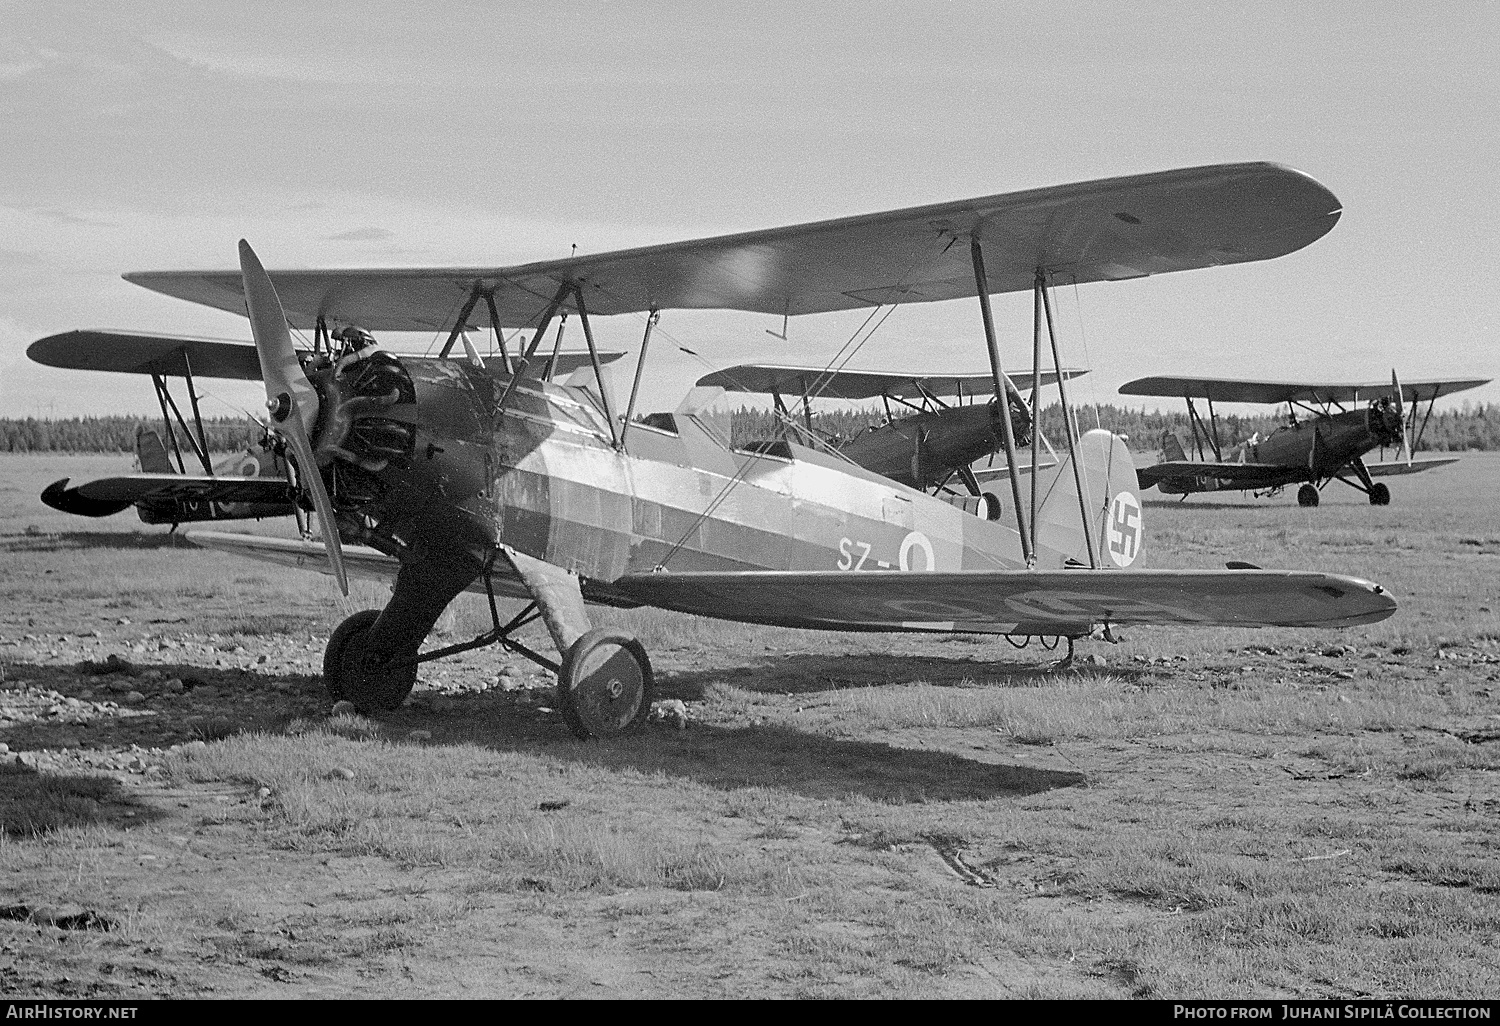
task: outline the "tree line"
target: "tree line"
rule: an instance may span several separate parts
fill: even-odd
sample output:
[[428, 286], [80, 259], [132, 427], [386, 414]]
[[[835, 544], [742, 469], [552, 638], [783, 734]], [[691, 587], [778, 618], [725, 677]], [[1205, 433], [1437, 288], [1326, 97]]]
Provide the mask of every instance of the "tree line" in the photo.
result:
[[[136, 429], [142, 423], [161, 431], [161, 419], [119, 416], [54, 419], [0, 419], [0, 453], [134, 453]], [[1418, 451], [1500, 450], [1500, 404], [1464, 404], [1460, 407], [1434, 413], [1427, 425]], [[1191, 448], [1191, 431], [1186, 413], [1151, 411], [1106, 405], [1079, 407], [1078, 418], [1083, 431], [1099, 426], [1128, 437], [1133, 450], [1158, 451], [1163, 433], [1174, 432], [1186, 448]], [[259, 445], [262, 428], [245, 418], [205, 418], [204, 426], [211, 452], [234, 452]], [[884, 411], [878, 406], [813, 412], [812, 427], [826, 437], [850, 438], [866, 427], [884, 422]], [[732, 441], [736, 447], [757, 439], [773, 438], [781, 433], [776, 416], [768, 409], [744, 406], [728, 412]], [[1224, 415], [1219, 416], [1220, 441], [1226, 448], [1257, 434], [1264, 438], [1286, 421], [1271, 412], [1256, 416]], [[1063, 437], [1061, 408], [1056, 404], [1044, 408], [1040, 417], [1043, 433], [1055, 443]], [[179, 439], [186, 453], [189, 447], [185, 438]], [[799, 413], [792, 418], [799, 425], [803, 422]]]
[[[161, 432], [161, 419], [123, 416], [104, 416], [64, 419], [0, 419], [0, 452], [21, 453], [63, 452], [80, 453], [134, 453], [137, 426], [144, 424]], [[235, 452], [257, 444], [263, 432], [260, 427], [245, 418], [205, 418], [203, 424], [211, 452]], [[179, 443], [187, 455], [191, 452], [190, 443], [179, 433]]]

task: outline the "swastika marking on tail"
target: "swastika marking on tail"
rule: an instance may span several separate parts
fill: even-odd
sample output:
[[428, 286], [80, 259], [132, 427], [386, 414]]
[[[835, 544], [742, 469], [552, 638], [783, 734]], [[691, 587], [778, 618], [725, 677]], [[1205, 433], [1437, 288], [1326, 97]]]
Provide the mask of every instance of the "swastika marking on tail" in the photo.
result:
[[1112, 502], [1107, 527], [1107, 547], [1111, 560], [1119, 567], [1128, 567], [1135, 559], [1140, 549], [1142, 529], [1142, 509], [1134, 495], [1127, 491], [1122, 491], [1115, 496]]

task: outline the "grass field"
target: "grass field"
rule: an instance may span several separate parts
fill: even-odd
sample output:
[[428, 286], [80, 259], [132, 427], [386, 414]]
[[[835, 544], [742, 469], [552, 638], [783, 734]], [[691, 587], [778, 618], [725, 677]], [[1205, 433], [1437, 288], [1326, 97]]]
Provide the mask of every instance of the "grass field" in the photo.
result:
[[[52, 513], [35, 498], [51, 479], [129, 467], [126, 457], [0, 457], [0, 762], [0, 848], [0, 993], [18, 996], [175, 996], [1492, 997], [1500, 992], [1500, 699], [1500, 456], [1470, 453], [1458, 466], [1395, 481], [1389, 508], [1334, 483], [1317, 510], [1231, 493], [1180, 503], [1147, 493], [1148, 565], [1215, 567], [1225, 560], [1362, 575], [1386, 585], [1401, 604], [1392, 620], [1348, 631], [1135, 629], [1122, 645], [1081, 644], [1081, 669], [1049, 674], [1050, 654], [998, 640], [781, 631], [644, 611], [604, 615], [635, 630], [651, 652], [665, 696], [687, 704], [687, 729], [661, 723], [615, 743], [576, 743], [552, 710], [549, 681], [491, 649], [426, 666], [412, 703], [378, 721], [329, 714], [318, 677], [323, 639], [344, 614], [384, 600], [370, 584], [341, 600], [329, 580], [197, 551], [126, 515], [90, 522]], [[466, 597], [440, 625], [446, 644], [486, 625], [487, 612]]]

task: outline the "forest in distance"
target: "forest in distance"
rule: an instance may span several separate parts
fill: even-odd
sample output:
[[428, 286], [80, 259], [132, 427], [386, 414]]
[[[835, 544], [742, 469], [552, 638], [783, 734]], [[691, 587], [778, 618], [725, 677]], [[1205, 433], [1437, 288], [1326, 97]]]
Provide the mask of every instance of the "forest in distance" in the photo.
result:
[[[0, 419], [0, 453], [89, 453], [134, 452], [136, 428], [143, 424], [160, 429], [161, 419], [136, 416], [102, 416], [98, 417]], [[1417, 451], [1500, 451], [1500, 404], [1464, 404], [1460, 407], [1433, 412]], [[1188, 447], [1192, 437], [1186, 413], [1153, 411], [1104, 404], [1077, 408], [1081, 429], [1102, 427], [1128, 437], [1132, 450], [1157, 452], [1163, 432], [1171, 431]], [[885, 418], [884, 409], [876, 406], [813, 412], [812, 427], [826, 438], [847, 439]], [[210, 452], [234, 452], [259, 445], [262, 433], [260, 426], [245, 418], [204, 418]], [[1283, 408], [1255, 416], [1219, 415], [1221, 443], [1228, 448], [1257, 433], [1263, 438], [1287, 422]], [[743, 406], [730, 412], [732, 443], [737, 447], [754, 440], [778, 436], [777, 417], [768, 409]], [[1041, 423], [1045, 437], [1055, 440], [1063, 438], [1061, 408], [1056, 403], [1042, 410]]]

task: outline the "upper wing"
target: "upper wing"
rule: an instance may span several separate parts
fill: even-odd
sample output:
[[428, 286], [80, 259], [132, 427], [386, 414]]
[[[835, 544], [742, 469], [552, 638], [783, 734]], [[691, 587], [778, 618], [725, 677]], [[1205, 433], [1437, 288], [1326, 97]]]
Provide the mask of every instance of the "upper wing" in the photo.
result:
[[293, 514], [293, 506], [289, 499], [289, 483], [285, 478], [262, 477], [211, 477], [167, 473], [163, 474], [138, 474], [98, 479], [70, 488], [68, 477], [55, 482], [44, 490], [41, 497], [45, 504], [62, 512], [91, 517], [110, 516], [134, 505], [162, 511], [166, 521], [186, 521], [230, 518], [214, 514], [213, 504], [246, 503], [267, 507], [253, 515]]
[[1151, 570], [1128, 572], [1061, 571], [1043, 572], [948, 573], [856, 572], [658, 573], [624, 577], [611, 586], [637, 602], [701, 615], [773, 625], [853, 630], [1085, 635], [1096, 624], [1189, 624], [1203, 626], [1349, 626], [1380, 621], [1392, 615], [1397, 604], [1379, 585], [1351, 577], [1318, 573], [1253, 570]]
[[[859, 400], [887, 396], [905, 399], [921, 399], [924, 393], [938, 397], [968, 397], [993, 395], [993, 377], [988, 373], [964, 375], [929, 375], [853, 370], [830, 370], [811, 367], [754, 364], [738, 366], [714, 372], [699, 379], [696, 385], [721, 387], [727, 391], [760, 394], [779, 393], [786, 396], [831, 399]], [[1033, 381], [1032, 369], [1008, 373], [1019, 389], [1028, 391]], [[1043, 370], [1041, 377], [1043, 387], [1056, 384], [1057, 372]], [[1065, 368], [1063, 372], [1069, 380], [1087, 373], [1085, 369]]]
[[31, 344], [27, 351], [28, 357], [35, 362], [57, 368], [162, 375], [181, 377], [190, 371], [194, 376], [260, 381], [261, 369], [253, 344], [230, 341], [109, 331], [76, 330], [46, 337]]
[[1211, 477], [1224, 480], [1254, 482], [1289, 469], [1284, 466], [1275, 464], [1189, 461], [1169, 461], [1136, 471], [1142, 487], [1149, 487], [1159, 481], [1180, 478]]
[[1414, 459], [1409, 465], [1404, 461], [1397, 461], [1365, 463], [1366, 470], [1373, 477], [1404, 475], [1437, 468], [1458, 462], [1458, 457], [1447, 457], [1443, 458], [1424, 458]]
[[[42, 338], [28, 346], [27, 357], [38, 363], [56, 368], [162, 375], [181, 377], [190, 371], [194, 376], [260, 381], [261, 368], [254, 344], [233, 341], [98, 330], [76, 330]], [[589, 364], [588, 352], [572, 350], [560, 352], [553, 372], [561, 377]], [[620, 351], [600, 351], [600, 363], [609, 363], [625, 355]]]
[[[1391, 382], [1341, 383], [1284, 382], [1228, 379], [1200, 377], [1152, 376], [1130, 381], [1119, 388], [1119, 394], [1189, 398], [1204, 398], [1218, 402], [1241, 402], [1273, 405], [1286, 402], [1347, 403], [1391, 394]], [[1401, 382], [1404, 402], [1427, 401], [1445, 395], [1487, 384], [1490, 379], [1424, 379]]]
[[[270, 272], [291, 324], [309, 329], [320, 315], [378, 331], [447, 329], [473, 290], [492, 291], [500, 322], [508, 327], [532, 324], [565, 283], [583, 286], [588, 312], [605, 315], [664, 309], [729, 309], [788, 315], [975, 296], [976, 286], [967, 243], [974, 236], [985, 242], [989, 293], [1030, 290], [1040, 266], [1058, 283], [1110, 280], [1277, 257], [1307, 245], [1329, 231], [1340, 216], [1339, 202], [1327, 188], [1300, 172], [1264, 162], [1183, 169], [1108, 179], [690, 241], [505, 267], [296, 271]], [[127, 273], [128, 280], [163, 293], [236, 313], [245, 310], [239, 271]], [[488, 324], [486, 302], [474, 305], [474, 324]]]

